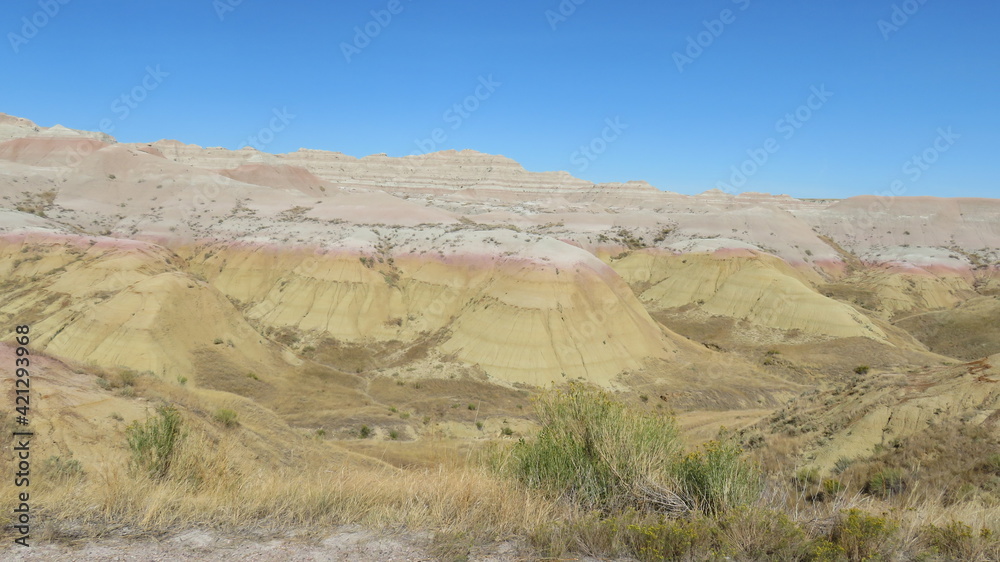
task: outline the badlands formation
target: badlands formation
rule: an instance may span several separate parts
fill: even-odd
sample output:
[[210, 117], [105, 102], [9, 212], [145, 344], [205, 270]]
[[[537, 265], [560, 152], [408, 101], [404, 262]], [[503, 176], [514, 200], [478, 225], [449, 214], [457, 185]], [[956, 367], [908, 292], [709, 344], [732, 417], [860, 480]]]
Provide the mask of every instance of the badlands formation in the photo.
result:
[[[274, 155], [247, 148], [235, 151], [166, 141], [128, 145], [102, 134], [51, 127], [0, 113], [0, 314], [6, 325], [31, 324], [33, 348], [47, 356], [49, 394], [81, 411], [98, 407], [136, 418], [143, 412], [133, 398], [87, 384], [85, 378], [129, 369], [165, 389], [171, 385], [237, 409], [246, 423], [348, 436], [362, 420], [415, 441], [431, 430], [458, 438], [478, 435], [472, 423], [485, 421], [487, 431], [529, 423], [525, 397], [536, 388], [578, 380], [669, 402], [692, 431], [714, 419], [746, 425], [812, 386], [846, 379], [859, 366], [905, 378], [906, 368], [921, 366], [920, 380], [938, 381], [933, 371], [1000, 353], [1000, 199], [854, 197], [846, 200], [804, 200], [758, 193], [681, 195], [638, 182], [594, 185], [563, 172], [528, 172], [511, 159], [465, 150], [395, 158], [380, 154], [359, 158], [314, 149]], [[954, 380], [908, 408], [937, 408], [950, 397], [966, 408], [972, 380], [950, 395]], [[40, 412], [53, 427], [76, 423], [78, 441], [98, 439], [99, 429], [50, 410]], [[409, 420], [386, 413], [388, 404], [402, 404], [415, 413]]]

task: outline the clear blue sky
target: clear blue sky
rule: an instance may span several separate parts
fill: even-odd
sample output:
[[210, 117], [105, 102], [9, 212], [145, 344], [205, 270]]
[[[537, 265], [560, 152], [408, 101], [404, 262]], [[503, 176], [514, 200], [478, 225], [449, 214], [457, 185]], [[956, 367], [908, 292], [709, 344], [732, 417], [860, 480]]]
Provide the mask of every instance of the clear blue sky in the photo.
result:
[[[732, 182], [734, 165], [750, 172], [736, 191], [761, 191], [805, 197], [842, 197], [866, 193], [1000, 197], [996, 163], [1000, 161], [1000, 3], [980, 0], [710, 0], [694, 2], [575, 0], [369, 0], [346, 2], [238, 0], [5, 0], [1, 5], [0, 110], [49, 125], [98, 130], [103, 122], [121, 142], [170, 138], [206, 146], [238, 147], [250, 140], [271, 153], [315, 147], [354, 155], [468, 148], [515, 158], [531, 171], [566, 170], [591, 182], [645, 180], [660, 188], [692, 194]], [[396, 9], [385, 26], [371, 13]], [[702, 32], [700, 52], [688, 44]], [[795, 126], [780, 120], [799, 111]], [[169, 76], [147, 77], [147, 66]], [[376, 37], [355, 37], [367, 27]], [[815, 96], [823, 88], [833, 96]]]

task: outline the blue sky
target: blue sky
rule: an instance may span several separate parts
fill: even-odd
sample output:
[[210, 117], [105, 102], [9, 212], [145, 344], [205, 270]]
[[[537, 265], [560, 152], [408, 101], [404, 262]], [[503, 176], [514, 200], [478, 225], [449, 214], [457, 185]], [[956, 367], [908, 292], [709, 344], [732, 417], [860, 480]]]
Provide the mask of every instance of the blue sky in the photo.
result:
[[110, 132], [122, 142], [136, 142], [170, 138], [201, 145], [233, 148], [249, 143], [276, 154], [308, 147], [362, 156], [382, 152], [398, 156], [424, 151], [468, 148], [512, 157], [531, 171], [563, 170], [594, 182], [645, 180], [662, 189], [694, 194], [711, 188], [791, 194], [798, 197], [843, 197], [867, 193], [999, 197], [994, 161], [1000, 161], [1000, 39], [996, 32], [1000, 3], [969, 0], [709, 0], [698, 2], [660, 2], [629, 0], [369, 0], [345, 2], [238, 0], [33, 0], [7, 0], [0, 5], [1, 48], [0, 110], [44, 124]]

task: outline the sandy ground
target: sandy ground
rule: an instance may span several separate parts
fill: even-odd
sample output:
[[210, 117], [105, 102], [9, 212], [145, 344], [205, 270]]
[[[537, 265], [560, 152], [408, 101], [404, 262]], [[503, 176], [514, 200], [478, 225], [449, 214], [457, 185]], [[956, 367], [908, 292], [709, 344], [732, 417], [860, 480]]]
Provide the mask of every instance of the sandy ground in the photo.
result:
[[[262, 540], [219, 536], [202, 530], [191, 530], [173, 536], [156, 539], [103, 538], [69, 542], [59, 541], [34, 544], [30, 548], [6, 546], [0, 553], [0, 560], [63, 562], [87, 560], [95, 562], [126, 561], [287, 561], [294, 562], [317, 561], [424, 561], [439, 560], [426, 547], [427, 539], [410, 535], [387, 536], [375, 534], [358, 528], [344, 528], [321, 540], [306, 541], [291, 539]], [[474, 547], [467, 560], [489, 562], [532, 560], [538, 559], [522, 546], [511, 541], [483, 547]], [[598, 559], [569, 556], [568, 560], [594, 560]]]

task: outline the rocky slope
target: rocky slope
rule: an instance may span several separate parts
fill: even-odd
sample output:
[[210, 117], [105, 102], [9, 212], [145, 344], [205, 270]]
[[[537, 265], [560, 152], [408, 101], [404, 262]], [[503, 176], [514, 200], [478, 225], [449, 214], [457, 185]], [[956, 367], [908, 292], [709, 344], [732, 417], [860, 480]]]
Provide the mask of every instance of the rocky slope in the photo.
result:
[[642, 182], [594, 185], [563, 172], [529, 172], [508, 158], [463, 150], [397, 158], [377, 155], [361, 158], [314, 150], [274, 155], [247, 149], [204, 148], [173, 141], [126, 145], [102, 134], [38, 126], [26, 120], [0, 114], [0, 269], [4, 274], [0, 313], [7, 322], [32, 322], [41, 351], [79, 363], [152, 372], [167, 382], [191, 377], [190, 385], [212, 385], [203, 377], [192, 377], [207, 352], [234, 374], [293, 371], [323, 348], [369, 354], [372, 364], [404, 366], [432, 379], [442, 364], [457, 364], [500, 385], [542, 386], [574, 379], [610, 386], [626, 385], [630, 377], [652, 377], [682, 385], [694, 365], [711, 364], [720, 353], [735, 352], [743, 388], [822, 375], [835, 361], [773, 367], [759, 364], [756, 353], [778, 344], [835, 348], [835, 342], [862, 342], [871, 355], [895, 364], [942, 360], [934, 352], [966, 357], [977, 350], [957, 350], [926, 322], [953, 322], [956, 309], [990, 317], [1000, 269], [1000, 199], [865, 198], [808, 201], [764, 194], [730, 195], [713, 190], [693, 197], [662, 191]]

